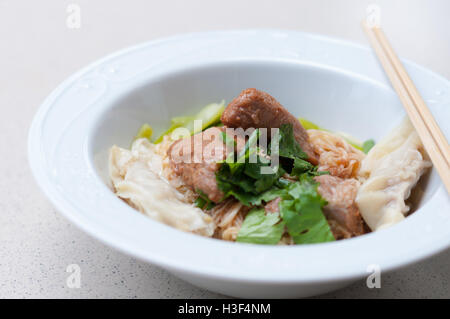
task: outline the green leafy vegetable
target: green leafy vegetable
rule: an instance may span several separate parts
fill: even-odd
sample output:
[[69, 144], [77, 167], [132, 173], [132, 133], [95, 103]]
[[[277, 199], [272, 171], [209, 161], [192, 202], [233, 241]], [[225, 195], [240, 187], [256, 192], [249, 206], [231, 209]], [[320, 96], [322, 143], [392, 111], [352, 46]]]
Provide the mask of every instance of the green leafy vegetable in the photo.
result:
[[234, 174], [238, 171], [242, 171], [245, 167], [246, 165], [245, 164], [250, 162], [250, 156], [255, 154], [258, 150], [257, 145], [257, 143], [259, 136], [260, 131], [257, 129], [252, 132], [252, 133], [249, 137], [242, 150], [237, 154], [235, 162], [229, 163], [231, 173]]
[[[220, 118], [225, 108], [225, 100], [220, 103], [213, 103], [206, 106], [198, 113], [194, 116], [176, 117], [172, 119], [170, 128], [161, 135], [155, 140], [155, 144], [159, 143], [163, 140], [164, 136], [170, 134], [176, 129], [182, 127], [186, 128], [190, 133], [191, 135], [200, 132], [209, 127], [215, 125], [220, 122]], [[195, 121], [201, 120], [201, 126], [197, 127], [196, 128]]]
[[281, 217], [285, 224], [289, 233], [293, 239], [294, 243], [299, 244], [305, 244], [326, 242], [335, 240], [328, 223], [322, 211], [322, 207], [326, 205], [326, 201], [322, 199], [317, 190], [319, 184], [313, 180], [311, 176], [305, 174], [300, 177], [300, 182], [291, 183], [287, 189], [287, 196], [285, 195], [279, 205]]
[[190, 121], [194, 118], [192, 117], [176, 117], [171, 120], [171, 126], [154, 141], [155, 144], [161, 143], [164, 137], [165, 136], [171, 134], [174, 130], [180, 127], [184, 126]]
[[286, 191], [283, 187], [274, 186], [273, 187], [266, 191], [256, 196], [254, 196], [249, 200], [251, 204], [255, 206], [259, 206], [263, 204], [263, 203], [267, 203], [274, 199], [278, 197], [282, 198], [286, 195]]
[[211, 201], [207, 195], [202, 191], [198, 189], [196, 191], [199, 196], [198, 197], [195, 201], [195, 205], [200, 208], [203, 209], [209, 210], [213, 208], [215, 205], [215, 203]]
[[153, 129], [152, 128], [149, 124], [145, 123], [140, 128], [134, 139], [135, 140], [139, 139], [140, 138], [146, 138], [150, 140], [151, 137], [153, 133]]
[[[231, 196], [233, 196], [246, 206], [250, 206], [251, 204], [259, 199], [259, 194], [271, 188], [274, 184], [282, 175], [284, 172], [280, 167], [275, 174], [260, 174], [260, 168], [263, 166], [267, 166], [269, 164], [261, 163], [258, 159], [258, 163], [245, 163], [241, 165], [230, 166], [230, 163], [224, 162], [216, 174], [216, 180], [219, 188], [225, 194], [224, 198]], [[234, 172], [231, 171], [232, 167], [234, 168]]]
[[311, 176], [315, 176], [326, 175], [330, 173], [327, 171], [318, 171], [318, 167], [313, 165], [310, 163], [302, 159], [297, 158], [295, 159], [294, 160], [293, 167], [291, 172], [290, 175], [299, 177], [304, 174], [306, 174]]
[[304, 118], [299, 118], [299, 120], [302, 125], [306, 130], [311, 129], [322, 130], [319, 126], [315, 124]]
[[[237, 154], [235, 162], [228, 159], [223, 162], [219, 170], [216, 174], [216, 179], [219, 189], [225, 194], [224, 199], [230, 196], [233, 196], [245, 205], [248, 206], [257, 199], [259, 194], [271, 188], [278, 179], [286, 172], [281, 168], [277, 168], [273, 174], [261, 174], [261, 168], [270, 166], [269, 162], [262, 159], [262, 151], [257, 147], [257, 143], [259, 135], [259, 130], [254, 130], [248, 139], [243, 149]], [[257, 162], [254, 163], [249, 160], [253, 154]]]
[[[303, 151], [295, 139], [292, 125], [286, 124], [281, 126], [277, 134], [272, 137], [272, 143], [278, 143], [278, 152], [282, 166], [275, 166], [272, 174], [262, 174], [261, 170], [264, 166], [269, 167], [270, 163], [266, 160], [262, 160], [261, 150], [256, 146], [260, 134], [259, 130], [253, 131], [242, 150], [237, 155], [235, 161], [230, 161], [230, 158], [223, 162], [219, 170], [216, 174], [216, 179], [220, 190], [225, 193], [225, 197], [233, 196], [245, 205], [250, 206], [259, 203], [263, 200], [263, 193], [269, 190], [272, 193], [278, 193], [280, 188], [276, 185], [281, 176], [287, 172], [294, 176], [299, 176], [305, 173], [314, 176], [320, 175], [328, 172], [317, 172], [317, 168], [305, 160], [308, 156]], [[256, 155], [256, 163], [250, 163], [249, 159], [251, 155]], [[226, 135], [223, 139], [229, 139]], [[273, 149], [270, 144], [269, 150]], [[267, 200], [268, 194], [265, 194]]]
[[363, 145], [362, 149], [365, 154], [369, 154], [368, 153], [373, 147], [374, 145], [375, 147], [375, 141], [372, 139], [368, 140], [363, 143]]
[[[313, 180], [313, 177], [307, 174], [303, 174], [298, 181], [294, 182], [281, 179], [274, 187], [258, 196], [253, 198], [252, 205], [260, 205], [264, 202], [266, 203], [278, 197], [281, 199], [279, 205], [281, 221], [278, 225], [282, 223], [287, 229], [295, 244], [307, 244], [333, 241], [335, 240], [328, 223], [321, 209], [326, 205], [326, 201], [321, 197], [317, 190], [319, 184]], [[246, 238], [245, 242], [260, 243], [259, 236], [248, 236], [249, 229], [242, 228]], [[251, 216], [251, 220], [248, 225], [254, 225], [256, 217]], [[262, 220], [268, 217], [263, 217], [263, 213], [258, 213], [258, 217]], [[242, 227], [247, 223], [248, 214]], [[268, 233], [269, 229], [266, 222], [266, 230]], [[241, 237], [241, 229], [237, 237]]]
[[297, 158], [295, 159], [294, 160], [293, 167], [291, 173], [291, 175], [295, 176], [299, 176], [305, 173], [310, 173], [314, 172], [317, 168], [315, 166], [308, 162], [302, 159], [298, 158]]
[[280, 221], [280, 217], [278, 213], [268, 213], [266, 214], [264, 208], [251, 210], [247, 215], [241, 227], [236, 240], [238, 242], [242, 242], [258, 244], [277, 244], [280, 240], [283, 234], [284, 228], [284, 223]]
[[235, 148], [237, 144], [234, 138], [228, 135], [227, 134], [226, 132], [222, 131], [220, 136], [222, 140], [226, 145], [227, 147], [235, 149], [233, 148]]
[[279, 149], [279, 156], [292, 159], [298, 158], [303, 159], [307, 159], [308, 157], [306, 153], [302, 150], [300, 146], [295, 139], [293, 132], [293, 126], [289, 124], [282, 124], [278, 132], [280, 132], [276, 136], [272, 138], [272, 144], [278, 137]]
[[225, 108], [225, 102], [224, 100], [219, 103], [213, 103], [206, 106], [196, 115], [194, 120], [201, 120], [202, 124], [201, 128], [194, 128], [194, 121], [190, 121], [186, 126], [192, 134], [194, 134], [204, 130], [206, 128], [220, 121], [221, 116]]

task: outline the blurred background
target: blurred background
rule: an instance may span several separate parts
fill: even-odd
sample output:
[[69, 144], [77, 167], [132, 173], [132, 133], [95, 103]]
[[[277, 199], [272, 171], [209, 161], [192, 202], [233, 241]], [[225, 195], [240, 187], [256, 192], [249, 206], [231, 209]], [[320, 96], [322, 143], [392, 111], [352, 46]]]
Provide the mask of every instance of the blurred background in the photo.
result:
[[[27, 1], [23, 0], [0, 0], [0, 105], [2, 112], [0, 119], [0, 253], [0, 298], [213, 298], [222, 296], [194, 287], [157, 268], [124, 255], [107, 247], [78, 230], [56, 212], [37, 187], [29, 171], [26, 152], [26, 142], [29, 125], [40, 104], [57, 85], [74, 72], [97, 59], [122, 48], [157, 38], [185, 32], [248, 28], [273, 28], [299, 30], [342, 38], [368, 45], [360, 25], [369, 4], [378, 4], [381, 9], [381, 23], [394, 48], [400, 56], [414, 61], [450, 79], [450, 1], [446, 0], [313, 0], [188, 0], [122, 0], [118, 1], [96, 0], [80, 0], [76, 1], [54, 0]], [[382, 275], [382, 289], [368, 289], [364, 280], [360, 281], [345, 289], [325, 296], [331, 298], [450, 298], [450, 250], [435, 257], [401, 270]], [[71, 264], [78, 264], [81, 269], [81, 288], [68, 288], [66, 267]], [[71, 4], [80, 10], [80, 25], [74, 28], [68, 19], [73, 9]]]

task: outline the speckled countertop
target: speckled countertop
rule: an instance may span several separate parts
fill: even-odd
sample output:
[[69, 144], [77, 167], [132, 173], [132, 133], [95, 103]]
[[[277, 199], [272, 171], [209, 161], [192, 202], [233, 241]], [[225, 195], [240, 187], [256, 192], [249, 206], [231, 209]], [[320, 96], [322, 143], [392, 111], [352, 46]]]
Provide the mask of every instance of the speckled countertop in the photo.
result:
[[[224, 2], [201, 0], [171, 0], [160, 2], [130, 0], [117, 5], [105, 0], [53, 1], [49, 0], [33, 1], [0, 0], [1, 71], [0, 76], [0, 105], [2, 112], [0, 119], [0, 177], [0, 298], [122, 298], [214, 298], [222, 296], [194, 287], [180, 280], [163, 270], [125, 255], [105, 246], [82, 232], [58, 214], [37, 187], [28, 168], [26, 149], [27, 132], [32, 118], [43, 99], [63, 80], [73, 72], [96, 59], [121, 48], [163, 36], [184, 32], [217, 29], [253, 28], [257, 27], [295, 29], [341, 37], [362, 43], [367, 43], [358, 25], [368, 3], [379, 3], [382, 9], [382, 23], [399, 54], [450, 78], [450, 21], [447, 16], [450, 9], [450, 2], [446, 0], [400, 0], [394, 1], [334, 0], [301, 1], [231, 0]], [[330, 298], [353, 297], [365, 298], [450, 297], [450, 250], [439, 255], [401, 270], [382, 275], [382, 289], [368, 289], [364, 280], [344, 289], [325, 296]], [[66, 24], [67, 15], [66, 11], [68, 3], [77, 3], [81, 9], [81, 29], [69, 29]], [[81, 270], [81, 288], [69, 288], [66, 283], [68, 276], [66, 269], [69, 264], [78, 264]]]

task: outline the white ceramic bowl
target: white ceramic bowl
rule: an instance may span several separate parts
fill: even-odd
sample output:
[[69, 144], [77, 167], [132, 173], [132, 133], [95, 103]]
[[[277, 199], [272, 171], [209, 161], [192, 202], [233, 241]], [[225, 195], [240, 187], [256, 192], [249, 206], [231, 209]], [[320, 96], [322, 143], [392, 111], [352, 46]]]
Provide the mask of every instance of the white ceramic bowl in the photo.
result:
[[[148, 122], [159, 132], [167, 127], [171, 117], [193, 113], [206, 104], [224, 99], [228, 102], [244, 88], [253, 87], [269, 92], [295, 115], [305, 117], [329, 129], [344, 131], [362, 139], [372, 138], [379, 139], [399, 122], [404, 113], [396, 95], [388, 83], [379, 64], [369, 49], [340, 40], [298, 32], [274, 30], [248, 30], [189, 34], [151, 42], [118, 52], [93, 64], [66, 80], [47, 98], [34, 119], [29, 136], [29, 159], [32, 170], [40, 186], [57, 209], [86, 232], [121, 251], [162, 267], [191, 283], [223, 294], [242, 297], [291, 297], [308, 296], [334, 290], [365, 276], [369, 265], [378, 265], [382, 272], [406, 265], [441, 251], [450, 245], [449, 198], [436, 174], [432, 173], [426, 186], [426, 191], [417, 211], [404, 221], [388, 229], [349, 240], [323, 244], [283, 247], [231, 243], [185, 233], [154, 221], [131, 208], [112, 193], [107, 174], [107, 149], [114, 144], [127, 148], [141, 123]], [[410, 62], [405, 62], [406, 67], [448, 138], [450, 134], [450, 83], [445, 79]]]

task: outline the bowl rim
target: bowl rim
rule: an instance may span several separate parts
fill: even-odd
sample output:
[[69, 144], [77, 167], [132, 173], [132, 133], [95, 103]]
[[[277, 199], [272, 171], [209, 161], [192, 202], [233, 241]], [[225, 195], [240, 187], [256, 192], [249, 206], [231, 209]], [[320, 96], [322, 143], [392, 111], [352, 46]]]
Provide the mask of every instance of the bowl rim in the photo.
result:
[[[259, 272], [252, 273], [235, 271], [231, 272], [225, 272], [216, 266], [204, 266], [192, 261], [181, 266], [177, 256], [165, 256], [140, 249], [134, 249], [130, 243], [126, 244], [119, 242], [115, 233], [107, 229], [99, 229], [98, 225], [94, 224], [80, 216], [74, 208], [67, 204], [66, 200], [54, 192], [55, 186], [42, 169], [42, 163], [38, 162], [36, 151], [42, 147], [38, 134], [49, 110], [53, 105], [57, 96], [61, 95], [75, 81], [91, 70], [114, 58], [124, 56], [131, 52], [156, 45], [166, 45], [183, 39], [199, 37], [211, 38], [220, 37], [232, 37], [237, 34], [249, 32], [261, 36], [273, 33], [279, 33], [321, 41], [333, 43], [343, 46], [350, 47], [370, 53], [370, 48], [349, 41], [326, 36], [296, 31], [289, 31], [274, 29], [251, 29], [249, 30], [238, 30], [199, 32], [184, 34], [151, 41], [117, 51], [91, 64], [72, 75], [55, 89], [45, 100], [35, 116], [29, 131], [28, 142], [28, 154], [31, 170], [39, 186], [50, 200], [59, 212], [80, 228], [92, 236], [117, 249], [138, 258], [178, 272], [187, 272], [194, 275], [212, 277], [225, 280], [238, 280], [244, 282], [296, 283], [301, 282], [324, 282], [332, 280], [343, 280], [361, 277], [367, 274], [367, 269], [360, 267], [354, 267], [346, 272], [341, 270], [314, 274], [298, 274], [291, 271], [285, 276], [279, 274], [267, 278], [267, 273]], [[273, 255], [280, 256], [287, 248], [290, 253], [295, 249], [307, 255], [314, 255], [310, 249], [319, 249], [310, 245], [301, 247], [271, 247], [246, 244], [235, 244], [183, 233], [183, 238], [189, 240], [195, 245], [199, 244], [208, 249], [223, 249], [228, 252], [232, 249], [254, 253], [263, 259]], [[424, 246], [413, 253], [410, 249], [399, 257], [381, 261], [382, 271], [389, 271], [428, 257], [450, 247], [450, 233], [442, 233], [437, 242], [421, 242]], [[389, 233], [391, 238], [394, 230], [411, 226], [415, 219], [408, 218], [400, 224], [396, 225], [389, 229], [356, 238], [349, 239], [344, 242], [321, 244], [320, 250], [326, 250], [325, 247], [336, 247], [336, 244], [347, 247], [358, 247], [362, 242]], [[407, 60], [403, 60], [409, 67], [434, 77], [440, 81], [445, 82], [447, 87], [450, 87], [450, 82], [443, 77], [427, 69]], [[154, 226], [176, 237], [180, 232], [165, 225], [153, 221]], [[446, 194], [441, 185], [433, 198], [445, 198]], [[123, 202], [123, 210], [133, 210]]]

